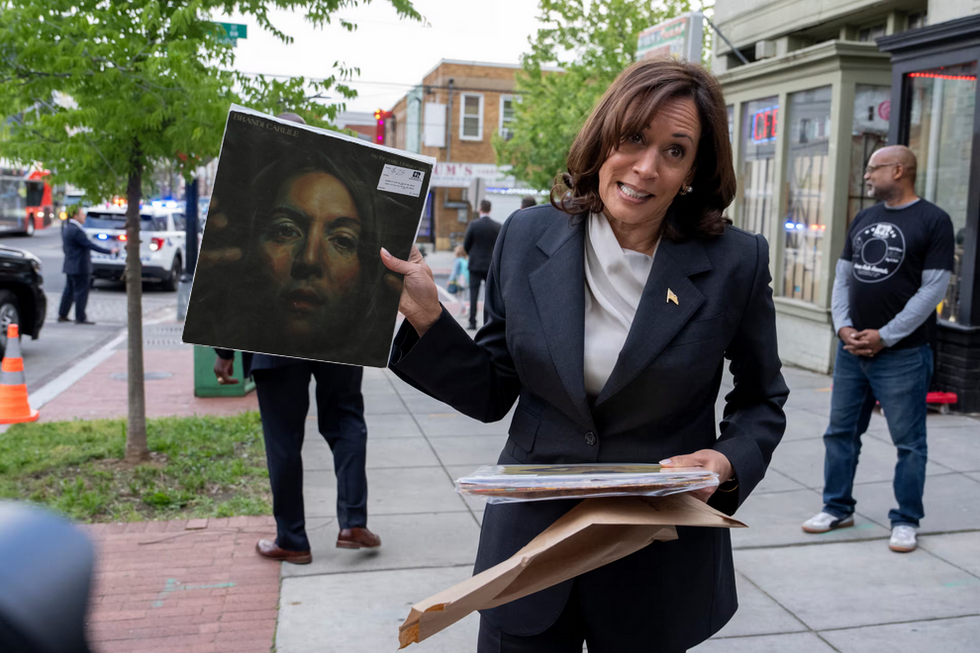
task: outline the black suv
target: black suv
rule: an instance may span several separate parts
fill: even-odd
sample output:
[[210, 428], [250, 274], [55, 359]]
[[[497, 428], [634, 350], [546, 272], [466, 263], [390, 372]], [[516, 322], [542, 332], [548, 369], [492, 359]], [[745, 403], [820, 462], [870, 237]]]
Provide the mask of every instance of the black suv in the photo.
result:
[[12, 323], [19, 324], [19, 333], [37, 339], [45, 319], [47, 307], [47, 300], [43, 290], [43, 277], [41, 273], [41, 260], [31, 253], [21, 249], [0, 245], [0, 330], [0, 356], [6, 351], [8, 325]]

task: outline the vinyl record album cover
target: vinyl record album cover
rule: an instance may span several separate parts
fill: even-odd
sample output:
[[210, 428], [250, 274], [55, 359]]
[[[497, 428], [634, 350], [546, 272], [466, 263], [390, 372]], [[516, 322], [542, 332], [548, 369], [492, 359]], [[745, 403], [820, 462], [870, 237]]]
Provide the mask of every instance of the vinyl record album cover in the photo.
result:
[[381, 367], [387, 364], [403, 279], [383, 266], [379, 252], [382, 246], [398, 258], [408, 259], [421, 220], [435, 159], [387, 148], [350, 137], [283, 120], [233, 105], [229, 113], [183, 332], [184, 342], [216, 347], [331, 362]]

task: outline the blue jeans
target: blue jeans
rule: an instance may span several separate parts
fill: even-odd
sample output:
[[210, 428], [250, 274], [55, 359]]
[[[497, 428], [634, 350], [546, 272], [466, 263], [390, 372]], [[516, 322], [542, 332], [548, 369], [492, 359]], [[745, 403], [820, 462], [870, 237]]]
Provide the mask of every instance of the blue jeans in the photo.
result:
[[892, 526], [903, 524], [917, 526], [924, 513], [922, 501], [927, 457], [926, 428], [926, 398], [933, 371], [933, 357], [930, 345], [907, 349], [891, 350], [886, 348], [871, 358], [854, 355], [844, 350], [842, 341], [838, 346], [834, 373], [830, 423], [824, 436], [825, 464], [824, 511], [842, 519], [852, 515], [856, 503], [852, 496], [853, 484], [861, 447], [861, 435], [866, 431], [876, 399], [882, 406], [892, 440], [898, 450], [893, 486], [899, 508], [890, 510], [889, 516]]

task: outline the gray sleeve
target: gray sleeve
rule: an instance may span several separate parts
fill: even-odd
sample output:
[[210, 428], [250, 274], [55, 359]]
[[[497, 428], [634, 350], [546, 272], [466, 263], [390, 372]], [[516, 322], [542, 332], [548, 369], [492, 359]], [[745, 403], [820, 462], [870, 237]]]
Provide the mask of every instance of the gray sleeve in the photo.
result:
[[941, 270], [934, 269], [922, 271], [922, 283], [920, 287], [896, 316], [878, 331], [883, 344], [890, 348], [909, 335], [922, 325], [944, 297], [951, 275], [950, 270]]
[[842, 328], [853, 326], [849, 314], [849, 305], [848, 288], [852, 273], [853, 262], [841, 259], [836, 264], [831, 306], [832, 310], [832, 317], [836, 336]]

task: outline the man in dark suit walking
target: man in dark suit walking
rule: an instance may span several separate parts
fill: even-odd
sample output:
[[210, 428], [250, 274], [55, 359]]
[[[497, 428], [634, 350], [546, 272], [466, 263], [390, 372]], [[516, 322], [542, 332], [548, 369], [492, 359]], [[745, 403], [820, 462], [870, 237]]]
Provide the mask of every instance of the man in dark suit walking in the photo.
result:
[[[367, 528], [366, 427], [361, 389], [363, 369], [359, 367], [260, 354], [243, 353], [244, 375], [255, 380], [263, 429], [277, 531], [276, 540], [258, 540], [256, 552], [263, 557], [298, 564], [307, 564], [313, 560], [305, 526], [302, 456], [306, 419], [309, 408], [309, 387], [311, 376], [316, 379], [317, 418], [319, 430], [332, 450], [337, 481], [337, 519], [340, 529], [336, 543], [337, 548], [358, 549], [380, 547], [381, 539]], [[234, 351], [216, 348], [217, 357], [214, 368], [219, 384], [238, 383], [232, 376]]]
[[91, 250], [106, 254], [115, 254], [119, 248], [104, 248], [90, 241], [83, 229], [86, 216], [84, 210], [75, 205], [74, 212], [66, 223], [62, 234], [64, 255], [63, 271], [66, 275], [66, 284], [64, 288], [59, 309], [58, 322], [69, 322], [68, 314], [73, 302], [75, 306], [75, 323], [90, 325], [95, 323], [87, 320], [85, 311], [89, 292], [92, 271]]
[[464, 239], [464, 247], [469, 259], [470, 291], [471, 302], [469, 320], [469, 329], [473, 330], [477, 328], [476, 320], [478, 299], [481, 285], [486, 279], [497, 237], [502, 225], [490, 218], [491, 204], [488, 200], [481, 200], [479, 207], [479, 218], [468, 226]]

